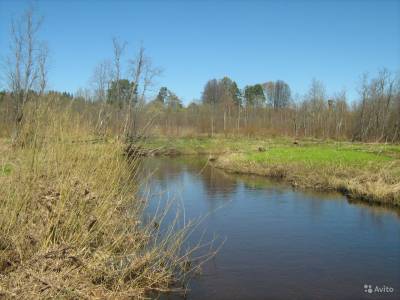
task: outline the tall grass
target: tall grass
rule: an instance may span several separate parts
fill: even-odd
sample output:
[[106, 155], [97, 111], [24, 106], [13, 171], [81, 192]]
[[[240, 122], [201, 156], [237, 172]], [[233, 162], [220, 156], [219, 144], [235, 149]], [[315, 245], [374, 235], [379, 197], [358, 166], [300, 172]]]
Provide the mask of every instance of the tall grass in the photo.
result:
[[160, 235], [158, 227], [151, 223], [144, 224], [142, 214], [147, 200], [138, 198], [137, 187], [137, 159], [127, 160], [123, 155], [124, 144], [110, 136], [107, 140], [94, 140], [93, 127], [82, 115], [58, 103], [56, 99], [48, 99], [27, 106], [18, 145], [13, 148], [7, 140], [0, 140], [2, 163], [9, 170], [0, 175], [0, 297], [24, 299], [69, 298], [143, 298], [154, 292], [182, 289], [180, 280], [187, 271], [188, 252], [182, 252], [182, 245], [190, 231], [190, 227], [177, 228], [177, 222], [171, 224], [166, 234]]

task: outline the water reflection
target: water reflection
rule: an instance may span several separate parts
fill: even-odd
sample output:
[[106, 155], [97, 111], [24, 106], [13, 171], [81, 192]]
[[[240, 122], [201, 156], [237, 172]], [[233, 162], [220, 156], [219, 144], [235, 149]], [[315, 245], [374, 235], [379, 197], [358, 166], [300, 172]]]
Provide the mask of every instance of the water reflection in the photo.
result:
[[157, 170], [152, 178], [153, 182], [155, 179], [162, 187], [167, 188], [166, 183], [172, 179], [170, 178], [183, 179], [178, 177], [184, 175], [188, 175], [196, 177], [201, 180], [203, 188], [211, 198], [216, 198], [217, 195], [222, 198], [228, 198], [235, 191], [237, 182], [236, 178], [230, 176], [224, 172], [210, 166], [205, 157], [201, 158], [190, 156], [183, 156], [171, 160], [171, 163], [166, 164], [164, 159], [153, 158], [145, 161], [143, 167], [143, 172], [148, 172]]
[[[370, 299], [374, 299], [374, 295], [365, 295], [363, 288], [364, 283], [392, 286], [397, 293], [389, 296], [394, 299], [399, 296], [400, 284], [400, 211], [384, 207], [370, 206], [360, 202], [348, 202], [346, 198], [334, 193], [321, 193], [310, 191], [296, 191], [287, 185], [255, 176], [241, 176], [225, 173], [206, 164], [206, 160], [193, 157], [183, 157], [174, 159], [155, 158], [144, 161], [142, 168], [143, 175], [155, 171], [150, 183], [154, 191], [169, 191], [168, 196], [177, 194], [185, 206], [187, 218], [193, 218], [210, 213], [200, 230], [190, 238], [195, 242], [207, 228], [207, 236], [210, 240], [215, 233], [227, 240], [219, 254], [214, 260], [205, 265], [202, 276], [191, 281], [188, 299]], [[157, 201], [165, 199], [161, 195]]]

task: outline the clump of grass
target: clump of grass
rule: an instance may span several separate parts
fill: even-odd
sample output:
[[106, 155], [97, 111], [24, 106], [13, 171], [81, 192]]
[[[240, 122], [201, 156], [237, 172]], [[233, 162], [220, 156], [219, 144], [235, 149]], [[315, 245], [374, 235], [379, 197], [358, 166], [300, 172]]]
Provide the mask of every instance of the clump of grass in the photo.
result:
[[12, 168], [10, 164], [3, 164], [5, 165], [0, 165], [0, 175], [9, 175], [11, 172]]
[[68, 298], [142, 298], [152, 292], [182, 289], [181, 280], [187, 271], [183, 263], [188, 260], [188, 253], [181, 252], [181, 247], [189, 231], [189, 227], [178, 228], [172, 223], [167, 234], [160, 235], [159, 229], [151, 224], [144, 224], [142, 218], [145, 202], [137, 197], [136, 171], [137, 163], [135, 159], [129, 161], [122, 155], [124, 146], [117, 140], [93, 144], [83, 142], [92, 138], [91, 126], [77, 114], [61, 108], [54, 103], [44, 103], [37, 109], [31, 109], [26, 115], [19, 146], [12, 149], [10, 144], [0, 147], [2, 157], [7, 157], [13, 164], [12, 172], [0, 178], [0, 297], [30, 298]]

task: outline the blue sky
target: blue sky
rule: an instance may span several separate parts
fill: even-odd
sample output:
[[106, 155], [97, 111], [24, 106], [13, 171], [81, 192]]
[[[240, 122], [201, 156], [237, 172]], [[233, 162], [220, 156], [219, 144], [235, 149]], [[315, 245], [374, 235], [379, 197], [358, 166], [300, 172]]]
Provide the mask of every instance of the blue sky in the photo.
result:
[[[112, 57], [112, 36], [129, 42], [124, 62], [133, 56], [142, 41], [154, 64], [163, 68], [163, 75], [157, 79], [158, 87], [164, 85], [171, 89], [187, 103], [192, 99], [200, 98], [203, 87], [208, 79], [228, 76], [237, 81], [240, 87], [251, 84], [281, 79], [289, 83], [293, 93], [304, 94], [309, 87], [312, 77], [323, 81], [329, 95], [346, 88], [350, 100], [357, 97], [356, 88], [361, 74], [366, 71], [373, 75], [383, 66], [395, 72], [400, 69], [400, 1], [379, 0], [347, 1], [343, 0], [329, 1], [188, 1], [34, 1], [39, 13], [45, 17], [40, 37], [48, 42], [51, 53], [50, 88], [74, 92], [80, 87], [87, 86], [95, 65], [101, 60]], [[12, 1], [0, 0], [0, 56], [5, 58], [9, 36], [9, 26], [11, 18], [20, 14], [32, 1], [16, 0]]]

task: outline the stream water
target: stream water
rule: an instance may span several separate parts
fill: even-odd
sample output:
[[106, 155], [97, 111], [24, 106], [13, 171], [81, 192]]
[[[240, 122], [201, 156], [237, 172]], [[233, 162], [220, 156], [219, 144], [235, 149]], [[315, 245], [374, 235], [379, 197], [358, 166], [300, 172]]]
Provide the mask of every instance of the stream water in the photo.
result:
[[[172, 200], [183, 211], [185, 220], [206, 216], [194, 233], [190, 237], [189, 242], [195, 243], [200, 237], [205, 242], [215, 239], [216, 243], [225, 242], [216, 256], [203, 265], [201, 274], [190, 280], [187, 299], [400, 299], [400, 214], [398, 210], [358, 203], [351, 203], [342, 195], [294, 190], [290, 186], [259, 177], [232, 175], [211, 167], [202, 157], [181, 157], [177, 158], [148, 158], [143, 163], [143, 176], [152, 173], [149, 184], [151, 201], [150, 210], [154, 210], [161, 203]], [[176, 299], [176, 296], [164, 296], [168, 299]]]

